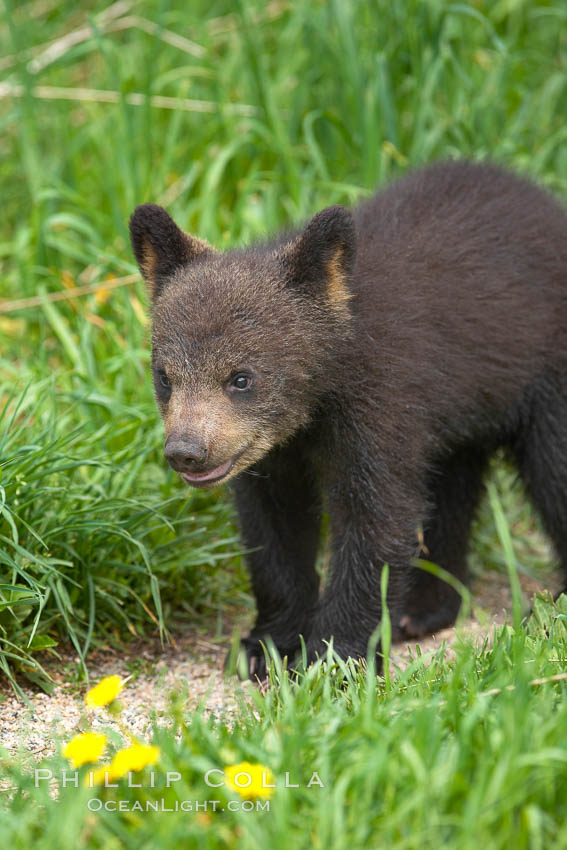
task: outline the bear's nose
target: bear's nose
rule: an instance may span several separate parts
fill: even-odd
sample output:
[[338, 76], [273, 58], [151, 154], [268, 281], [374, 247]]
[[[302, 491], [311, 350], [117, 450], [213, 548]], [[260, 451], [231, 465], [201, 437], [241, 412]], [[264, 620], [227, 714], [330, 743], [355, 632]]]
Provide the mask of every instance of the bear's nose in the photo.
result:
[[206, 445], [197, 439], [193, 438], [176, 438], [168, 438], [165, 445], [164, 454], [165, 458], [171, 467], [178, 472], [191, 471], [204, 465], [208, 456], [208, 450]]

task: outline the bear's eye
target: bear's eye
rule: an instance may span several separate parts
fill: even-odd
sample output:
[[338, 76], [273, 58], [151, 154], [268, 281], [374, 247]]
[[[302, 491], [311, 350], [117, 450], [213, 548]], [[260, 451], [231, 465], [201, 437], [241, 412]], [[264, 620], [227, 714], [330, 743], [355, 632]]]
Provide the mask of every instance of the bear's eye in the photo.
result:
[[231, 379], [230, 386], [233, 389], [240, 391], [244, 391], [250, 388], [252, 384], [252, 378], [249, 374], [245, 373], [238, 373]]
[[156, 369], [154, 372], [154, 379], [156, 392], [158, 399], [164, 403], [168, 402], [172, 392], [171, 383], [166, 373], [163, 369]]

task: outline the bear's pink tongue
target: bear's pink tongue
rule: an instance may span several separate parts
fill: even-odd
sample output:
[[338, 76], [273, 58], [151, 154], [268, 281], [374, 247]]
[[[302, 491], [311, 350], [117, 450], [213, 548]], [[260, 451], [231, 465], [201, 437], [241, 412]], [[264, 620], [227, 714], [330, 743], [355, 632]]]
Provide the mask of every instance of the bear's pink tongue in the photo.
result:
[[225, 476], [231, 468], [233, 463], [233, 459], [229, 459], [228, 461], [216, 468], [207, 472], [201, 473], [182, 473], [182, 477], [189, 483], [203, 483], [221, 478]]

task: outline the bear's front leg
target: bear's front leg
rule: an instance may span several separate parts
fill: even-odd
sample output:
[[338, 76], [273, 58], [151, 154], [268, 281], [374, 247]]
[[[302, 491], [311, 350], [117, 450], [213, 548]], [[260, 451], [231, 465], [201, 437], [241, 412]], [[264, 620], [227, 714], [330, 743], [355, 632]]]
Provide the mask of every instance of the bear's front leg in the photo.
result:
[[418, 480], [410, 468], [394, 465], [391, 458], [355, 459], [351, 460], [347, 477], [344, 468], [327, 489], [332, 538], [332, 553], [329, 577], [318, 605], [307, 646], [308, 664], [326, 655], [328, 642], [333, 638], [333, 649], [341, 658], [366, 658], [369, 640], [380, 623], [382, 615], [381, 578], [384, 563], [389, 565], [387, 603], [392, 625], [397, 623], [404, 611], [412, 577], [411, 562], [416, 550], [416, 532], [423, 510]]
[[265, 655], [260, 642], [271, 639], [282, 657], [294, 658], [300, 646], [300, 633], [307, 641], [318, 596], [319, 580], [315, 567], [321, 524], [321, 501], [320, 490], [308, 461], [291, 446], [274, 450], [262, 461], [240, 475], [234, 482], [234, 487], [243, 541], [248, 551], [246, 556], [257, 604], [257, 618], [251, 634], [241, 641], [247, 657], [250, 678], [262, 680], [266, 677]]

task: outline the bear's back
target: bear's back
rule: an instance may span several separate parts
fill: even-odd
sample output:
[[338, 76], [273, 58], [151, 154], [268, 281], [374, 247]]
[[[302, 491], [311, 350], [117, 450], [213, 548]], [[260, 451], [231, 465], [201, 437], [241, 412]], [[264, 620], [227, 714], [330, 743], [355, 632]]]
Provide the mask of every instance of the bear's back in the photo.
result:
[[435, 165], [411, 174], [356, 208], [357, 258], [352, 285], [355, 296], [351, 302], [358, 328], [356, 358], [374, 378], [375, 387], [383, 383], [411, 388], [413, 410], [437, 397], [436, 419], [448, 419], [466, 403], [496, 417], [501, 407], [513, 405], [537, 374], [548, 368], [567, 369], [567, 213], [553, 197], [534, 184], [493, 165], [458, 162]]

